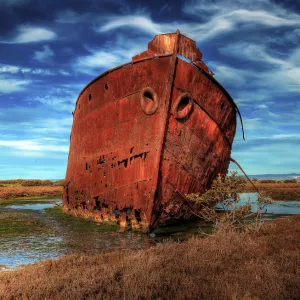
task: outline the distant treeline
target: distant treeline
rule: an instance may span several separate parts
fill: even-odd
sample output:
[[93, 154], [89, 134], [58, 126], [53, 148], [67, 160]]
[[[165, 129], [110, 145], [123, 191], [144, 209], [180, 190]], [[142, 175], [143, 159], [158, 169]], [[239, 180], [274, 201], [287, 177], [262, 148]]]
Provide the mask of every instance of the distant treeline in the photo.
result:
[[63, 186], [64, 184], [64, 180], [53, 181], [49, 180], [34, 180], [18, 179], [14, 179], [12, 180], [0, 180], [0, 186], [5, 186], [9, 185], [18, 186]]
[[[251, 180], [255, 182], [262, 183], [298, 183], [297, 179], [293, 178], [294, 179], [277, 180], [269, 179], [262, 179], [252, 178]], [[247, 181], [246, 178], [245, 181]]]

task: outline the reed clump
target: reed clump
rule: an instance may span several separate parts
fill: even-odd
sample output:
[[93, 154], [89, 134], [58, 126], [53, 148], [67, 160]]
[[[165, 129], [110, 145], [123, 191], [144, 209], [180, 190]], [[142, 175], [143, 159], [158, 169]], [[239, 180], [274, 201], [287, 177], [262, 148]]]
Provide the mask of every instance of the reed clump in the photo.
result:
[[166, 243], [148, 250], [130, 251], [119, 251], [91, 256], [71, 255], [58, 259], [39, 263], [16, 271], [4, 272], [0, 273], [0, 299], [299, 299], [300, 295], [300, 215], [265, 223], [259, 233], [250, 234], [235, 232], [230, 232], [226, 235], [217, 233], [212, 236], [204, 238], [194, 238], [182, 243]]

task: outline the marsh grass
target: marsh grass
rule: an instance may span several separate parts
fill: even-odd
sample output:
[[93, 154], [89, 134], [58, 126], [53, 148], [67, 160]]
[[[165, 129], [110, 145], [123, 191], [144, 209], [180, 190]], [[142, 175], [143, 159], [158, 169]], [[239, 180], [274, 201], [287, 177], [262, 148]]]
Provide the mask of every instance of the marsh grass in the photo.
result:
[[0, 214], [0, 238], [10, 236], [29, 235], [49, 232], [52, 229], [48, 225], [41, 220], [36, 219], [30, 216], [25, 211], [19, 212], [21, 211], [15, 211], [13, 212], [5, 212]]
[[79, 255], [71, 255], [58, 259], [39, 263], [20, 270], [0, 273], [0, 299], [300, 299], [300, 215], [265, 223], [259, 233], [251, 234], [231, 232], [226, 235], [218, 234], [202, 239], [194, 238], [182, 243], [165, 243], [159, 246], [147, 250], [131, 251], [118, 251], [91, 256]]
[[14, 186], [14, 187], [19, 186], [63, 186], [64, 184], [64, 180], [53, 181], [49, 180], [37, 180], [17, 179], [14, 179], [10, 180], [0, 180], [0, 185], [5, 187]]
[[[290, 182], [286, 182], [271, 180], [264, 180], [258, 181], [254, 181], [255, 186], [259, 189], [258, 190], [266, 192], [266, 194], [274, 200], [289, 201], [300, 201], [300, 182], [294, 182], [296, 181]], [[256, 192], [253, 187], [250, 183], [246, 183], [246, 184], [243, 191], [246, 192]]]
[[[53, 200], [57, 197], [53, 196], [38, 196], [34, 197], [24, 197], [18, 198], [4, 199], [0, 199], [0, 209], [1, 207], [2, 206], [6, 206], [14, 204], [36, 204], [49, 203], [49, 200]], [[59, 201], [62, 199], [58, 195], [56, 200]]]
[[9, 186], [0, 187], [0, 203], [5, 199], [14, 199], [18, 198], [25, 199], [29, 199], [41, 197], [61, 197], [61, 196], [63, 192], [63, 187], [61, 186], [13, 186], [9, 185]]
[[46, 208], [44, 211], [61, 224], [61, 226], [68, 226], [72, 228], [72, 230], [86, 232], [86, 231], [93, 232], [114, 232], [119, 231], [120, 228], [118, 224], [112, 223], [96, 223], [95, 221], [76, 217], [64, 213], [63, 208], [60, 206], [55, 206], [50, 208]]

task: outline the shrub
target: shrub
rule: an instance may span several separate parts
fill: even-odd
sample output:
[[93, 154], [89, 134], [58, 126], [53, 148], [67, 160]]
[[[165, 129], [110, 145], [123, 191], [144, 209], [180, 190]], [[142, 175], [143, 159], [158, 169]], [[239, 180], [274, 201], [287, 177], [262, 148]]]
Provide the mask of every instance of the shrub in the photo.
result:
[[64, 186], [64, 181], [66, 180], [63, 179], [61, 180], [59, 180], [52, 183], [52, 185], [57, 186]]
[[[197, 211], [195, 214], [207, 221], [213, 223], [215, 231], [226, 230], [224, 231], [240, 229], [239, 230], [259, 229], [261, 224], [261, 214], [265, 205], [272, 202], [272, 200], [261, 193], [258, 194], [257, 203], [258, 208], [256, 212], [251, 212], [251, 206], [250, 199], [243, 205], [240, 204], [240, 193], [243, 192], [245, 185], [246, 184], [244, 178], [236, 177], [237, 172], [232, 172], [231, 175], [224, 176], [220, 175], [214, 180], [210, 189], [205, 193], [201, 195], [199, 193], [189, 194], [185, 197], [196, 205]], [[221, 212], [215, 208], [217, 203], [221, 208]], [[252, 222], [245, 222], [245, 219], [251, 217]]]
[[294, 179], [288, 179], [282, 181], [285, 183], [297, 183], [297, 179], [293, 178]]
[[263, 180], [259, 180], [259, 183], [275, 183], [278, 181], [270, 179], [265, 179]]
[[54, 183], [52, 181], [48, 180], [24, 180], [21, 184], [21, 186], [50, 186]]

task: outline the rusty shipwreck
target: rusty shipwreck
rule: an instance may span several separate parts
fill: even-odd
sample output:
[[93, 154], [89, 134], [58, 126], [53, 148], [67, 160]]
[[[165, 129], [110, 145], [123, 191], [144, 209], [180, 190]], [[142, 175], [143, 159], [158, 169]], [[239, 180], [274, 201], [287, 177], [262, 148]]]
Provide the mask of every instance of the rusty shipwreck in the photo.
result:
[[195, 192], [204, 193], [218, 173], [227, 174], [232, 144], [235, 135], [237, 107], [228, 92], [214, 79], [213, 74], [202, 60], [202, 54], [196, 47], [195, 42], [178, 32], [158, 35], [148, 44], [148, 50], [133, 57], [131, 62], [112, 69], [98, 76], [81, 91], [76, 103], [70, 140], [70, 147], [63, 199], [64, 210], [79, 216], [88, 217], [100, 222], [104, 221], [119, 222], [123, 231], [126, 224], [147, 231], [169, 220], [188, 218], [192, 215], [191, 207], [184, 198], [185, 194]]

